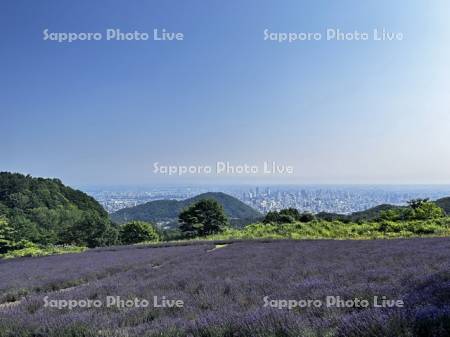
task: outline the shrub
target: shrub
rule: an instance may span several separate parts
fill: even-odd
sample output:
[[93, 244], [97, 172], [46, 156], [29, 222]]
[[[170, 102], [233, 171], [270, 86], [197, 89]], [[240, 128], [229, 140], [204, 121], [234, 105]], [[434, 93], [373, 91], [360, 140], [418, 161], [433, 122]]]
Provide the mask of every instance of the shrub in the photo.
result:
[[315, 218], [313, 214], [309, 213], [303, 213], [301, 214], [300, 215], [300, 216], [298, 220], [303, 223], [307, 223], [312, 221], [316, 219]]
[[397, 208], [381, 212], [381, 220], [397, 221], [420, 220], [428, 220], [437, 219], [445, 217], [445, 213], [443, 209], [436, 205], [435, 203], [428, 201], [428, 199], [416, 199], [408, 202], [408, 207]]
[[278, 223], [279, 221], [279, 213], [276, 211], [269, 211], [266, 215], [263, 221], [263, 223]]
[[151, 241], [156, 242], [160, 240], [160, 236], [157, 230], [154, 225], [146, 222], [140, 221], [132, 221], [121, 226], [119, 235], [119, 239], [121, 243], [126, 244], [133, 244], [142, 242]]
[[271, 211], [267, 213], [262, 223], [273, 223], [280, 224], [289, 223], [293, 223], [298, 221], [303, 223], [307, 223], [315, 220], [315, 216], [313, 214], [305, 212], [306, 213], [300, 213], [297, 209], [293, 208], [286, 208], [288, 209], [283, 209], [278, 212], [276, 211]]

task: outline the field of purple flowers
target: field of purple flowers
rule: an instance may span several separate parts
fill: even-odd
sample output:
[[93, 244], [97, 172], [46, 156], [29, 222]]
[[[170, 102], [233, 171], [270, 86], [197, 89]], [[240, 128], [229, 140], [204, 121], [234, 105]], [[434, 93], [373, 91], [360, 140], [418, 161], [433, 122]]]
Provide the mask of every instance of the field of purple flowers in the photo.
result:
[[[273, 241], [235, 242], [215, 249], [214, 243], [167, 247], [140, 246], [92, 250], [84, 253], [0, 261], [0, 337], [89, 336], [193, 336], [210, 337], [271, 336], [276, 337], [293, 336], [405, 336], [450, 336], [450, 238], [434, 238], [428, 239], [353, 241]], [[376, 308], [372, 305], [358, 308], [317, 306], [311, 307], [277, 308], [265, 305], [265, 299], [278, 300], [325, 299], [327, 295], [345, 299], [372, 299], [377, 296], [404, 301], [404, 307]], [[45, 307], [46, 300], [97, 300], [103, 303], [107, 296], [119, 296], [123, 299], [148, 299], [152, 305], [154, 297], [184, 301], [183, 307], [147, 308], [134, 307], [124, 308], [103, 306], [72, 309]]]

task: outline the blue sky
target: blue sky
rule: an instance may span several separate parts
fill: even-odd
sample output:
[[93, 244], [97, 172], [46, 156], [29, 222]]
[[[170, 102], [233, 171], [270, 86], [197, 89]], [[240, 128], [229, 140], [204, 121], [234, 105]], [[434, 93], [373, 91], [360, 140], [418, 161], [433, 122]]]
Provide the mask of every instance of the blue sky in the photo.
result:
[[[127, 184], [175, 182], [179, 179], [152, 174], [153, 162], [177, 165], [212, 165], [217, 161], [229, 161], [236, 164], [261, 164], [264, 160], [295, 166], [295, 175], [287, 177], [241, 177], [242, 182], [254, 181], [304, 183], [450, 183], [450, 2], [442, 0], [432, 1], [271, 1], [74, 1], [49, 0], [37, 1], [8, 0], [0, 2], [0, 25], [3, 33], [0, 39], [0, 170], [15, 171], [41, 176], [58, 177], [70, 184]], [[45, 28], [53, 32], [103, 32], [108, 28], [151, 32], [154, 28], [184, 33], [184, 41], [79, 41], [68, 44], [42, 40]], [[371, 31], [375, 28], [404, 33], [403, 41], [305, 41], [288, 44], [264, 40], [264, 29], [274, 32], [323, 32], [328, 28], [338, 28], [344, 31]], [[221, 177], [192, 177], [193, 181], [217, 183]]]

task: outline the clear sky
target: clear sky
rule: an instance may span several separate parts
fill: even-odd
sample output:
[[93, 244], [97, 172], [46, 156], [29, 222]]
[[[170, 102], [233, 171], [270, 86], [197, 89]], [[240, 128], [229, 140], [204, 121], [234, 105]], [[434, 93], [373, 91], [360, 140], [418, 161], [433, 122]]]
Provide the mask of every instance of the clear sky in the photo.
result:
[[[448, 0], [315, 1], [209, 0], [172, 1], [2, 0], [0, 7], [0, 170], [27, 173], [37, 176], [58, 177], [69, 184], [130, 184], [181, 181], [192, 177], [174, 178], [153, 174], [153, 162], [175, 165], [214, 165], [216, 161], [229, 161], [235, 164], [260, 164], [265, 160], [294, 166], [295, 174], [288, 177], [267, 177], [267, 182], [274, 180], [293, 183], [450, 183], [450, 4]], [[131, 31], [152, 32], [154, 28], [184, 33], [184, 41], [76, 41], [69, 44], [43, 40], [43, 29], [53, 32], [104, 32], [109, 28]], [[404, 38], [400, 41], [309, 41], [285, 43], [264, 40], [264, 29], [274, 32], [325, 32], [327, 28], [371, 33], [374, 28], [403, 33]], [[223, 178], [214, 176], [191, 178], [213, 183]]]

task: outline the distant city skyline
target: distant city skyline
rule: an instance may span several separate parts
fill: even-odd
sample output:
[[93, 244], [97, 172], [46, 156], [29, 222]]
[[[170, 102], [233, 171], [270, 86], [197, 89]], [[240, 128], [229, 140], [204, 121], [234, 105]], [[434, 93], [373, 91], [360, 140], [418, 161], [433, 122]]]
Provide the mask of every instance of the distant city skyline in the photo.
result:
[[410, 199], [425, 198], [434, 200], [450, 196], [450, 186], [375, 186], [371, 185], [353, 186], [322, 185], [296, 186], [265, 185], [219, 186], [198, 186], [178, 186], [142, 187], [138, 188], [128, 187], [92, 188], [86, 187], [82, 189], [98, 200], [108, 212], [112, 213], [121, 209], [136, 206], [150, 201], [171, 199], [180, 200], [187, 199], [208, 192], [223, 192], [231, 195], [263, 213], [270, 211], [293, 207], [302, 211], [315, 213], [324, 212], [347, 214], [368, 209], [382, 204], [405, 205]]
[[[0, 170], [61, 179], [67, 185], [225, 184], [450, 184], [450, 4], [447, 0], [423, 1], [301, 1], [199, 1], [129, 2], [118, 0], [105, 3], [81, 0], [74, 3], [68, 0], [31, 1], [17, 0], [0, 2], [0, 26], [2, 30], [0, 72]], [[236, 165], [260, 165], [266, 161], [295, 167], [292, 175], [253, 175], [231, 176], [204, 175], [166, 176], [152, 172], [155, 161], [166, 165], [214, 165], [218, 160]], [[328, 29], [352, 32], [384, 31], [401, 34], [403, 38], [390, 41], [334, 41], [321, 40], [285, 42], [264, 39], [267, 33], [324, 33]], [[184, 39], [175, 41], [113, 41], [99, 40], [60, 42], [45, 39], [48, 33], [102, 33], [113, 28], [125, 32], [154, 32], [182, 33]]]

